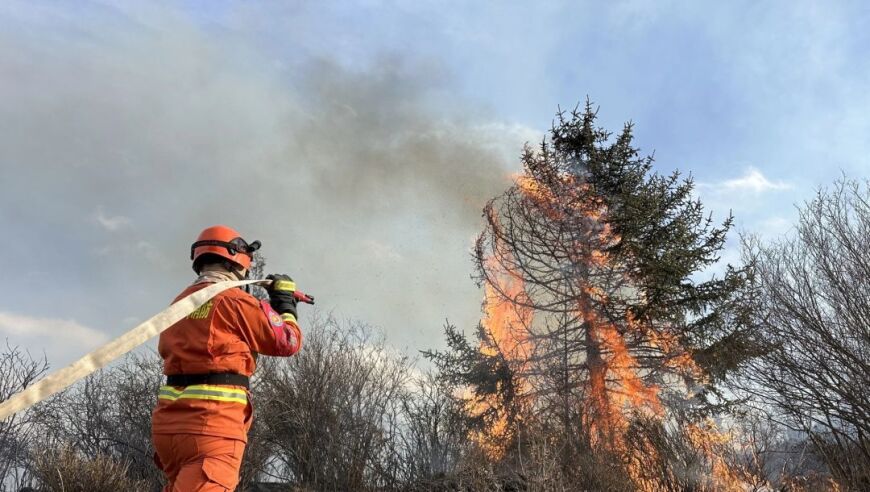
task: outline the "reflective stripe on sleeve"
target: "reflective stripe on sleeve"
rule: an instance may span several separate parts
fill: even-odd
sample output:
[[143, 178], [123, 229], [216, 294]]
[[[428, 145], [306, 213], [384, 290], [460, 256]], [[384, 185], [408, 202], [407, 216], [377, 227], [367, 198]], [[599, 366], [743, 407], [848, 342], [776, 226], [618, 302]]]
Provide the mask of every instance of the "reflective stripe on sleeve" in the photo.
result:
[[297, 323], [297, 320], [295, 316], [291, 313], [282, 313], [281, 316], [284, 321], [287, 322]]
[[179, 390], [171, 386], [162, 386], [159, 391], [158, 398], [171, 401], [175, 401], [179, 399], [196, 399], [220, 401], [247, 404], [247, 394], [245, 390], [211, 385], [191, 385]]

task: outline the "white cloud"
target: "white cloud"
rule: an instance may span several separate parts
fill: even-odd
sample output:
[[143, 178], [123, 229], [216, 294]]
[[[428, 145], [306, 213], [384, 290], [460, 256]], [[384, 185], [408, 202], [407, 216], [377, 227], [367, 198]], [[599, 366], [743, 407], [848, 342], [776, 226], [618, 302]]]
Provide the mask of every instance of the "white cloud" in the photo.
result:
[[107, 216], [101, 208], [97, 210], [95, 218], [98, 223], [107, 230], [112, 232], [120, 230], [120, 229], [131, 225], [131, 220], [127, 217], [119, 215], [115, 216]]
[[744, 192], [761, 193], [769, 191], [775, 191], [792, 189], [793, 185], [783, 181], [771, 181], [759, 170], [753, 167], [749, 167], [742, 176], [712, 184], [706, 183], [699, 183], [699, 187], [714, 189], [718, 191], [735, 192]]
[[18, 347], [33, 354], [44, 354], [52, 367], [62, 367], [84, 355], [109, 340], [107, 334], [81, 324], [73, 320], [36, 316], [0, 311], [0, 340], [5, 338], [7, 343], [13, 346]]

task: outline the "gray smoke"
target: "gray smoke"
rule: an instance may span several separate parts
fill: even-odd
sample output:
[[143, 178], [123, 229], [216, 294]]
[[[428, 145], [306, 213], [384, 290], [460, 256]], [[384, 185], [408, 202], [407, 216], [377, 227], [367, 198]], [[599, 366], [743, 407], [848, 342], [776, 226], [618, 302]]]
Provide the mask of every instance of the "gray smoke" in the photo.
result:
[[1, 286], [0, 312], [68, 319], [114, 336], [164, 306], [189, 280], [188, 247], [200, 229], [219, 222], [234, 226], [251, 239], [262, 239], [269, 270], [290, 273], [328, 309], [381, 326], [395, 345], [422, 348], [438, 343], [444, 318], [470, 325], [478, 314], [480, 295], [470, 279], [469, 245], [480, 226], [480, 210], [486, 200], [505, 188], [524, 141], [537, 137], [524, 129], [470, 116], [468, 104], [451, 95], [450, 77], [435, 64], [386, 56], [350, 69], [330, 58], [268, 59], [237, 35], [206, 30], [164, 13], [130, 16], [113, 11], [95, 18], [38, 20], [6, 17], [0, 30], [0, 227], [9, 234], [3, 271], [16, 282]]

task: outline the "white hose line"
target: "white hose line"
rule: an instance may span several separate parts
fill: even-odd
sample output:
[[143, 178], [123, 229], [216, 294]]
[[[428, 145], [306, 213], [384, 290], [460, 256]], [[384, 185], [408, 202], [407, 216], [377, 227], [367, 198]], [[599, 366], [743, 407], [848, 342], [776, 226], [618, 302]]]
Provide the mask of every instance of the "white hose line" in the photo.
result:
[[225, 290], [250, 284], [272, 282], [269, 280], [220, 281], [197, 291], [180, 300], [161, 312], [117, 338], [94, 350], [70, 365], [42, 379], [6, 400], [0, 403], [0, 421], [17, 413], [63, 390], [137, 347], [146, 341], [164, 331]]

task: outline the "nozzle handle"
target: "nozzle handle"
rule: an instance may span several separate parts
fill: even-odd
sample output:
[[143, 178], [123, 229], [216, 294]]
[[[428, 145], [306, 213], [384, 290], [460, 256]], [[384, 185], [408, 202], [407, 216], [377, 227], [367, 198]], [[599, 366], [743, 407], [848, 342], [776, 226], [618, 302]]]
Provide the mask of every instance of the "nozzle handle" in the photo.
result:
[[294, 291], [293, 295], [295, 299], [299, 302], [301, 302], [309, 304], [314, 305], [315, 303], [314, 297], [306, 294], [300, 291]]

